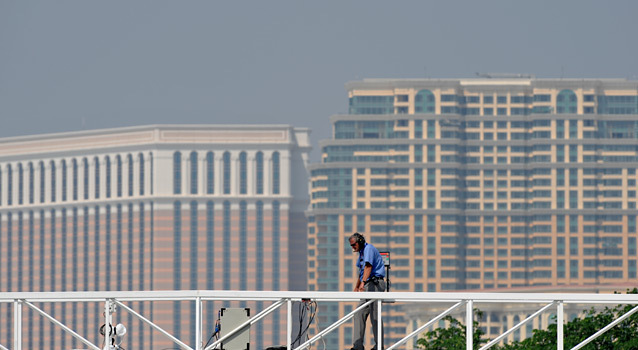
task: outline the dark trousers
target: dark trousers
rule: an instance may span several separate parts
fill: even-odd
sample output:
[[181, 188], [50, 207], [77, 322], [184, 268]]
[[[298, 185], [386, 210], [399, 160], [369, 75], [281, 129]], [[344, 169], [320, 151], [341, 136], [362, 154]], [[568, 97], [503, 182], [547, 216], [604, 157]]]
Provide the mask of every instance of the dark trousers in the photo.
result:
[[[378, 329], [378, 313], [376, 301], [375, 301], [354, 315], [354, 325], [353, 334], [354, 344], [353, 348], [357, 350], [364, 350], [363, 341], [365, 334], [366, 322], [369, 315], [370, 317], [375, 344], [374, 348], [381, 350], [382, 345], [383, 333], [381, 336], [381, 341], [379, 340]], [[384, 280], [378, 280], [377, 283], [371, 282], [365, 285], [365, 291], [370, 292], [383, 292], [386, 288], [386, 284]], [[367, 300], [361, 302], [359, 306], [367, 302]]]

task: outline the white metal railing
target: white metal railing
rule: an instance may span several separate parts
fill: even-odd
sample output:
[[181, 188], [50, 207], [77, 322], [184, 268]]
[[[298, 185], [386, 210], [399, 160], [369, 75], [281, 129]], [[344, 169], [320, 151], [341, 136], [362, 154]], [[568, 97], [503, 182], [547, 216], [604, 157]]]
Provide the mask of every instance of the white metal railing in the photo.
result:
[[[557, 350], [563, 350], [564, 304], [600, 305], [607, 304], [638, 304], [638, 294], [561, 294], [539, 293], [415, 293], [390, 292], [388, 293], [324, 292], [258, 291], [201, 291], [76, 292], [44, 292], [4, 293], [0, 294], [0, 303], [13, 304], [13, 350], [22, 350], [23, 325], [22, 323], [23, 311], [25, 307], [33, 310], [93, 350], [102, 350], [77, 332], [37, 307], [35, 303], [104, 302], [105, 324], [111, 324], [111, 306], [117, 305], [171, 340], [183, 350], [210, 350], [247, 326], [256, 323], [283, 305], [287, 306], [286, 339], [287, 350], [292, 350], [292, 301], [311, 300], [319, 302], [358, 302], [365, 299], [365, 305], [377, 302], [378, 318], [378, 332], [382, 335], [382, 303], [393, 302], [424, 304], [453, 305], [446, 310], [430, 320], [397, 342], [385, 348], [387, 350], [397, 349], [447, 315], [464, 306], [466, 314], [466, 350], [473, 350], [473, 307], [475, 303], [520, 304], [545, 304], [542, 308], [480, 348], [486, 350], [542, 313], [555, 307], [557, 318]], [[273, 303], [239, 326], [205, 348], [202, 344], [202, 305], [203, 301], [269, 301]], [[152, 302], [155, 301], [192, 301], [196, 303], [196, 312], [193, 316], [196, 338], [196, 343], [193, 348], [175, 337], [146, 317], [125, 304], [131, 302]], [[306, 349], [326, 335], [351, 319], [362, 305], [331, 325], [320, 331], [313, 337], [294, 349], [297, 350]], [[572, 350], [578, 350], [617, 324], [638, 311], [638, 306], [575, 346]], [[110, 344], [107, 338], [109, 333], [104, 331], [104, 344]], [[8, 350], [5, 345], [0, 344], [0, 350]]]

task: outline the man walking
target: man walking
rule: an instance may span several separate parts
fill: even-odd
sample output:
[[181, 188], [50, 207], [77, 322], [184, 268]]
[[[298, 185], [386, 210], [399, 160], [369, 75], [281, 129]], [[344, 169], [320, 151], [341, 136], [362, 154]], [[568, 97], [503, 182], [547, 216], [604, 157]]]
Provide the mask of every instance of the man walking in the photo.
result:
[[[358, 252], [359, 254], [357, 265], [359, 272], [354, 289], [355, 292], [382, 292], [386, 290], [385, 275], [385, 268], [383, 260], [378, 250], [372, 244], [366, 243], [365, 238], [359, 233], [355, 233], [349, 237], [349, 242], [354, 252]], [[354, 344], [352, 350], [364, 350], [363, 341], [366, 325], [366, 321], [369, 315], [373, 329], [375, 345], [371, 350], [375, 350], [382, 345], [383, 335], [379, 339], [378, 330], [378, 318], [376, 301], [367, 306], [354, 316], [354, 325], [353, 334]], [[366, 302], [363, 301], [359, 304], [361, 305]]]

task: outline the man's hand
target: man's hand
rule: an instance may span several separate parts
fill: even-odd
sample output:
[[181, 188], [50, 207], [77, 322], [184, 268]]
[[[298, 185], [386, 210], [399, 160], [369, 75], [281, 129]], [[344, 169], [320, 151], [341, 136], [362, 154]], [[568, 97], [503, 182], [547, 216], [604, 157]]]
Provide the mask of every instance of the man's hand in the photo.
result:
[[365, 290], [365, 285], [362, 283], [361, 283], [358, 289], [357, 289], [354, 291], [360, 292], [364, 292]]

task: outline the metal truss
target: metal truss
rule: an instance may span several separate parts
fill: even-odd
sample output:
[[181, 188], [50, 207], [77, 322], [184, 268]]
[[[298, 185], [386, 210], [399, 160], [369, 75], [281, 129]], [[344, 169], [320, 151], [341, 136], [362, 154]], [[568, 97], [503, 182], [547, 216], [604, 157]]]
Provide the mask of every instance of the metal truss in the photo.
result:
[[[365, 299], [365, 303], [334, 323], [319, 332], [313, 337], [293, 350], [307, 349], [326, 335], [348, 321], [361, 309], [373, 303], [377, 303], [378, 317], [378, 333], [382, 334], [382, 305], [387, 302], [400, 303], [451, 305], [448, 309], [418, 327], [396, 343], [385, 348], [389, 350], [398, 349], [412, 339], [450, 313], [465, 306], [466, 320], [466, 350], [473, 350], [473, 308], [475, 303], [488, 304], [545, 304], [539, 310], [483, 346], [480, 350], [488, 349], [542, 313], [551, 309], [556, 311], [557, 319], [557, 350], [563, 350], [564, 304], [598, 305], [611, 304], [627, 304], [638, 305], [638, 295], [634, 294], [560, 294], [538, 293], [411, 293], [391, 292], [387, 293], [323, 292], [257, 291], [199, 291], [74, 292], [12, 293], [0, 293], [0, 303], [13, 304], [13, 342], [11, 350], [23, 350], [23, 309], [28, 308], [34, 311], [92, 350], [103, 350], [69, 327], [37, 307], [36, 303], [52, 304], [72, 302], [79, 303], [104, 303], [104, 324], [111, 324], [111, 310], [114, 304], [135, 317], [185, 350], [210, 350], [243, 329], [258, 322], [274, 311], [286, 305], [287, 310], [286, 337], [287, 350], [292, 350], [292, 301], [312, 300], [319, 302], [359, 302]], [[273, 303], [204, 349], [202, 342], [202, 305], [203, 301], [264, 301]], [[196, 308], [193, 316], [196, 337], [195, 344], [189, 345], [169, 333], [128, 305], [132, 302], [154, 302], [157, 301], [195, 301]], [[638, 311], [637, 306], [571, 349], [578, 350], [633, 314]], [[108, 332], [104, 332], [104, 344], [109, 344]], [[0, 350], [9, 350], [8, 346], [0, 344]]]

